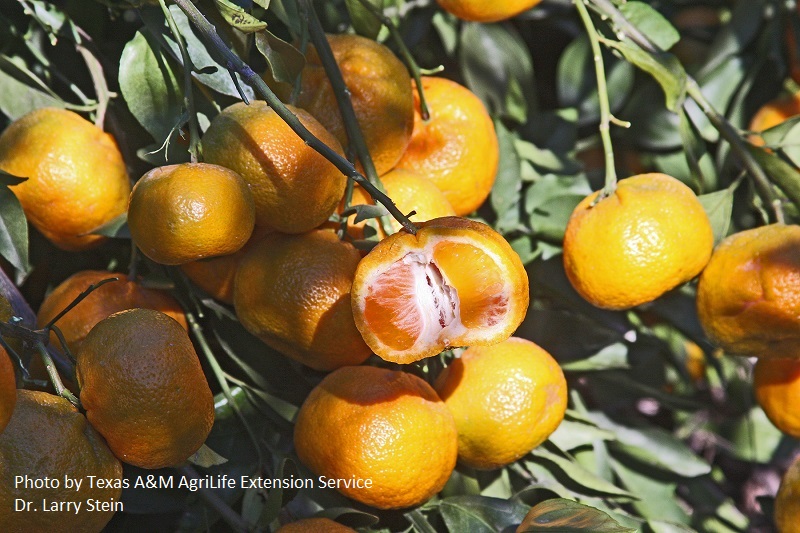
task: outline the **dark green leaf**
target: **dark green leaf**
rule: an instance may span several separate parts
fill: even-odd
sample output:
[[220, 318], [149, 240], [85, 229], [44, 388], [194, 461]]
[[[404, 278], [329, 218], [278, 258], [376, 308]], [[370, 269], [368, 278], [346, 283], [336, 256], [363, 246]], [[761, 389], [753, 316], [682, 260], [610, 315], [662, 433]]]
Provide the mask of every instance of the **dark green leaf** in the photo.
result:
[[561, 450], [567, 451], [584, 446], [591, 446], [595, 441], [602, 440], [614, 440], [615, 436], [612, 432], [598, 428], [591, 424], [564, 419], [554, 433], [550, 435], [549, 440]]
[[588, 358], [561, 364], [563, 370], [568, 372], [591, 371], [596, 371], [614, 369], [622, 369], [629, 368], [628, 359], [628, 350], [626, 345], [622, 343], [616, 343], [602, 349], [600, 352]]
[[203, 468], [208, 468], [212, 466], [222, 465], [228, 460], [215, 452], [205, 444], [203, 444], [198, 451], [189, 457], [188, 461], [191, 463]]
[[252, 33], [266, 29], [267, 24], [253, 16], [241, 7], [228, 0], [214, 0], [216, 7], [227, 23], [244, 33]]
[[13, 120], [17, 119], [31, 111], [45, 107], [65, 108], [65, 104], [62, 100], [24, 83], [7, 72], [5, 68], [0, 65], [0, 112]]
[[494, 121], [498, 139], [500, 156], [496, 178], [490, 196], [490, 201], [493, 209], [498, 215], [504, 213], [512, 206], [519, 203], [521, 186], [520, 163], [514, 144], [514, 135], [499, 121]]
[[683, 508], [678, 504], [675, 492], [678, 483], [667, 481], [658, 477], [653, 477], [651, 473], [640, 467], [631, 467], [622, 462], [611, 459], [611, 464], [614, 472], [626, 488], [641, 498], [631, 504], [641, 516], [647, 519], [662, 519], [684, 524], [688, 523], [689, 517]]
[[30, 268], [28, 253], [28, 227], [26, 218], [21, 205], [15, 194], [7, 186], [20, 183], [20, 179], [0, 171], [0, 254], [21, 272], [27, 273]]
[[102, 235], [107, 237], [129, 239], [131, 238], [129, 229], [127, 223], [127, 212], [124, 212], [113, 219], [86, 233], [89, 234]]
[[620, 6], [620, 10], [631, 23], [654, 43], [662, 49], [667, 50], [680, 40], [680, 35], [670, 22], [651, 6], [641, 1], [628, 1]]
[[544, 448], [540, 447], [535, 449], [531, 452], [532, 456], [539, 462], [543, 464], [551, 463], [559, 469], [574, 483], [590, 491], [590, 494], [602, 494], [619, 498], [628, 499], [636, 499], [636, 496], [589, 471], [579, 464], [571, 460], [547, 451]]
[[389, 214], [386, 208], [381, 204], [371, 205], [373, 204], [362, 204], [353, 206], [348, 210], [348, 214], [351, 210], [356, 213], [355, 224], [364, 220], [377, 218]]
[[513, 525], [520, 523], [528, 509], [524, 504], [513, 501], [482, 496], [454, 496], [441, 501], [438, 507], [449, 531], [477, 533], [495, 533]]
[[764, 148], [747, 144], [747, 148], [771, 179], [798, 208], [800, 208], [800, 172], [794, 167], [782, 159], [774, 153], [766, 150]]
[[289, 84], [293, 84], [299, 75], [305, 64], [305, 59], [302, 53], [290, 44], [273, 35], [271, 32], [265, 30], [256, 34], [255, 39], [256, 46], [260, 53], [264, 56], [267, 61], [268, 67], [272, 76], [275, 81]]
[[435, 528], [431, 525], [419, 509], [415, 509], [408, 512], [404, 515], [412, 525], [415, 532], [422, 533], [437, 533]]
[[759, 406], [755, 406], [744, 416], [727, 421], [718, 431], [720, 435], [728, 440], [732, 445], [730, 451], [732, 455], [744, 461], [761, 463], [765, 464], [770, 462], [782, 441], [783, 435], [772, 423], [767, 417], [763, 410]]
[[701, 203], [709, 218], [714, 235], [714, 244], [716, 245], [727, 235], [730, 225], [733, 206], [733, 196], [735, 185], [722, 190], [699, 196], [698, 199]]
[[[381, 21], [366, 7], [358, 0], [345, 0], [345, 4], [349, 13], [353, 27], [358, 34], [374, 40], [378, 35], [382, 26]], [[383, 0], [365, 0], [380, 10], [383, 6]]]
[[525, 518], [526, 527], [520, 530], [520, 533], [552, 532], [565, 533], [633, 533], [635, 529], [622, 526], [606, 513], [590, 506], [562, 498], [556, 498], [542, 502], [531, 509]]

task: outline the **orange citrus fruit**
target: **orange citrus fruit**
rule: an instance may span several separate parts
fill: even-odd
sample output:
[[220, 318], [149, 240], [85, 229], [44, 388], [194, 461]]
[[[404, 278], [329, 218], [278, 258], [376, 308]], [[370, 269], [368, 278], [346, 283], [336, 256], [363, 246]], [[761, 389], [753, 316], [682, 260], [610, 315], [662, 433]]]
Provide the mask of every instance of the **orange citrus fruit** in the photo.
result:
[[15, 371], [9, 355], [4, 348], [0, 345], [0, 434], [1, 434], [11, 418], [13, 413], [17, 397]]
[[499, 2], [491, 2], [483, 0], [437, 0], [438, 4], [446, 11], [463, 20], [479, 22], [495, 22], [507, 19], [515, 16], [524, 11], [533, 7], [541, 2], [541, 0], [510, 0]]
[[350, 292], [360, 254], [351, 244], [340, 241], [332, 231], [317, 230], [299, 235], [271, 234], [255, 245], [241, 261], [236, 274], [234, 289], [234, 305], [236, 313], [243, 326], [269, 346], [287, 356], [315, 369], [328, 371], [346, 365], [354, 365], [362, 362], [371, 354], [355, 326], [351, 309]]
[[180, 265], [181, 269], [192, 282], [215, 299], [231, 305], [233, 304], [235, 274], [241, 261], [252, 248], [270, 232], [266, 227], [256, 227], [251, 237], [243, 247], [233, 254], [195, 261]]
[[[202, 140], [203, 153], [207, 162], [225, 166], [239, 173], [248, 183], [255, 199], [257, 225], [264, 226], [286, 233], [302, 233], [319, 226], [334, 212], [344, 192], [347, 178], [330, 162], [305, 143], [264, 101], [255, 101], [247, 105], [240, 102], [227, 108], [213, 119]], [[289, 108], [312, 134], [339, 153], [343, 153], [338, 141], [317, 120], [304, 110], [289, 106]]]
[[366, 366], [340, 368], [328, 375], [310, 393], [297, 415], [294, 434], [295, 449], [301, 461], [318, 475], [338, 483], [337, 490], [350, 498], [380, 509], [406, 508], [423, 503], [443, 488], [455, 465], [457, 453], [457, 436], [453, 417], [431, 387], [419, 377], [403, 372]]
[[664, 174], [652, 173], [637, 175], [620, 181], [614, 193], [598, 201], [599, 190], [582, 200], [574, 210], [567, 224], [563, 246], [564, 268], [571, 283], [580, 295], [595, 306], [608, 309], [626, 309], [654, 300], [666, 292], [690, 280], [699, 274], [708, 261], [713, 247], [713, 232], [707, 215], [694, 193], [680, 181]]
[[276, 533], [356, 533], [354, 529], [343, 525], [327, 518], [307, 518], [283, 525], [278, 529]]
[[758, 402], [771, 422], [784, 433], [796, 438], [800, 438], [800, 416], [795, 407], [800, 399], [800, 360], [794, 359], [761, 359], [757, 360], [754, 370], [753, 383], [755, 395]]
[[528, 278], [520, 259], [503, 237], [483, 223], [457, 217], [444, 217], [421, 223], [415, 236], [403, 231], [385, 238], [359, 263], [352, 289], [352, 305], [356, 324], [368, 346], [383, 359], [399, 363], [408, 363], [434, 355], [450, 347], [493, 344], [508, 338], [524, 319], [529, 303]]
[[[116, 312], [139, 307], [153, 309], [163, 312], [179, 322], [184, 329], [188, 329], [185, 315], [178, 302], [166, 292], [160, 290], [147, 288], [137, 281], [129, 280], [125, 274], [102, 271], [86, 270], [74, 274], [56, 287], [42, 302], [37, 315], [37, 327], [43, 327], [74, 300], [81, 293], [91, 285], [106, 279], [117, 277], [117, 281], [108, 282], [96, 289], [62, 317], [56, 324], [63, 334], [69, 348], [74, 354], [89, 332], [98, 322]], [[60, 345], [55, 334], [51, 334], [51, 341], [56, 347]]]
[[513, 337], [503, 342], [486, 347], [471, 347], [449, 365], [437, 378], [435, 389], [454, 417], [458, 433], [458, 458], [463, 464], [480, 469], [492, 469], [504, 466], [519, 459], [546, 440], [563, 420], [567, 405], [567, 384], [561, 368], [551, 355], [531, 341]]
[[[414, 172], [402, 169], [394, 169], [380, 178], [387, 194], [403, 214], [416, 213], [409, 219], [413, 222], [421, 222], [442, 217], [456, 215], [446, 196], [431, 181]], [[361, 187], [356, 185], [353, 190], [353, 195], [351, 205], [372, 205], [376, 203], [368, 193]], [[352, 235], [357, 238], [363, 238], [363, 231], [366, 221], [355, 223], [355, 215], [351, 215], [348, 220], [349, 230]], [[395, 232], [399, 231], [402, 227], [399, 222], [391, 218], [391, 225]], [[383, 230], [379, 229], [378, 233], [381, 237], [385, 236]]]
[[80, 390], [80, 399], [90, 423], [103, 435], [114, 454], [124, 462], [143, 468], [154, 469], [180, 464], [200, 448], [211, 429], [214, 419], [214, 401], [196, 353], [186, 331], [173, 319], [161, 312], [149, 309], [132, 309], [113, 314], [96, 325], [85, 338], [77, 354], [76, 373]]
[[0, 136], [0, 169], [13, 175], [29, 179], [11, 188], [19, 200], [29, 221], [44, 235], [57, 246], [66, 250], [83, 250], [99, 243], [104, 237], [86, 234], [125, 212], [130, 188], [126, 167], [115, 141], [111, 136], [73, 112], [55, 108], [43, 108], [31, 112], [13, 122]]
[[[118, 507], [122, 489], [122, 466], [101, 437], [78, 410], [65, 399], [43, 392], [20, 390], [16, 408], [10, 422], [0, 437], [0, 521], [4, 531], [9, 533], [60, 531], [100, 532], [111, 519]], [[15, 504], [21, 500], [32, 502], [27, 511], [15, 511]], [[65, 486], [65, 476], [82, 481], [79, 488]], [[114, 505], [108, 509], [89, 507], [97, 500]], [[46, 479], [51, 480], [48, 486], [33, 487], [34, 480], [42, 483]], [[100, 478], [109, 484], [99, 489], [96, 482]], [[61, 504], [61, 510], [52, 509], [53, 504]], [[94, 476], [95, 484], [90, 484], [90, 476]]]
[[736, 233], [723, 240], [716, 248], [698, 283], [697, 296], [697, 309], [701, 325], [708, 336], [728, 353], [748, 356], [784, 358], [800, 358], [800, 234], [800, 226], [774, 224]]
[[418, 91], [414, 91], [415, 112], [414, 117], [414, 128], [410, 144], [398, 163], [397, 167], [414, 171], [430, 179], [445, 195], [458, 215], [466, 215], [476, 210], [487, 198], [494, 184], [499, 160], [499, 145], [493, 122], [481, 100], [467, 88], [445, 78], [423, 77], [422, 84], [426, 100], [430, 110], [430, 119], [422, 120]]
[[[407, 147], [413, 128], [413, 103], [410, 84], [410, 76], [405, 66], [387, 47], [371, 39], [355, 35], [328, 35], [328, 41], [347, 87], [357, 120], [379, 176], [393, 168]], [[301, 74], [301, 91], [298, 98], [298, 106], [307, 110], [323, 124], [339, 141], [343, 146], [347, 146], [348, 139], [334, 93], [316, 50], [310, 46], [306, 59], [307, 63]]]
[[797, 457], [783, 476], [774, 504], [774, 517], [776, 526], [779, 533], [800, 533], [800, 457]]
[[204, 163], [185, 163], [155, 168], [145, 174], [135, 185], [131, 194], [128, 210], [128, 223], [132, 239], [146, 256], [158, 263], [170, 265], [181, 264], [200, 259], [234, 253], [242, 247], [251, 235], [255, 222], [255, 203], [247, 183], [235, 172], [221, 166]]
[[[749, 130], [755, 132], [761, 132], [780, 124], [792, 117], [800, 114], [800, 91], [792, 95], [783, 95], [767, 103], [760, 108], [752, 118], [749, 126]], [[756, 144], [763, 145], [763, 140], [760, 136], [754, 135], [750, 140]]]

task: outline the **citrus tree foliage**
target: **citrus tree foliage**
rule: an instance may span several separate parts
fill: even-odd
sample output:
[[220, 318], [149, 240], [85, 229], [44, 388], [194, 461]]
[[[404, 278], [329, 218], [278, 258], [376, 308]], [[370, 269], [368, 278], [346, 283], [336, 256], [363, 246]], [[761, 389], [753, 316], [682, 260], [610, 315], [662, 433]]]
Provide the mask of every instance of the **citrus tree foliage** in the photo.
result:
[[[568, 216], [583, 197], [603, 186], [603, 155], [598, 129], [601, 99], [609, 99], [616, 170], [620, 178], [646, 171], [670, 173], [697, 192], [711, 220], [717, 242], [729, 233], [775, 220], [777, 204], [787, 221], [797, 221], [800, 198], [800, 125], [794, 119], [763, 133], [768, 149], [750, 144], [746, 128], [757, 107], [796, 85], [788, 76], [798, 67], [795, 35], [800, 26], [793, 3], [774, 0], [637, 1], [587, 0], [600, 41], [607, 89], [599, 94], [588, 32], [571, 1], [548, 0], [509, 21], [487, 24], [459, 21], [429, 1], [345, 0], [314, 3], [326, 32], [355, 32], [382, 41], [402, 56], [398, 36], [420, 68], [462, 82], [483, 100], [495, 121], [501, 153], [497, 180], [488, 202], [474, 215], [503, 233], [526, 264], [533, 297], [528, 315], [517, 334], [538, 343], [558, 359], [569, 381], [570, 404], [565, 421], [548, 441], [517, 462], [499, 470], [481, 472], [458, 466], [442, 493], [419, 508], [383, 513], [348, 500], [332, 489], [215, 489], [221, 508], [185, 489], [129, 489], [124, 492], [125, 512], [116, 516], [107, 530], [165, 528], [190, 532], [234, 526], [219, 513], [226, 503], [242, 523], [267, 529], [286, 517], [326, 516], [366, 531], [512, 531], [533, 507], [526, 531], [742, 531], [771, 524], [771, 497], [797, 443], [774, 428], [752, 398], [750, 361], [719, 354], [699, 328], [692, 283], [632, 311], [605, 311], [589, 305], [572, 290], [561, 265], [561, 245]], [[0, 110], [5, 124], [40, 106], [66, 107], [101, 119], [117, 140], [135, 178], [154, 166], [191, 160], [191, 129], [201, 132], [224, 106], [260, 97], [228, 61], [218, 45], [228, 47], [275, 88], [291, 93], [308, 41], [308, 2], [297, 0], [202, 0], [195, 5], [216, 27], [221, 40], [212, 44], [177, 4], [134, 0], [72, 1], [0, 0]], [[179, 271], [147, 263], [140, 270], [149, 284], [171, 286], [193, 315], [216, 399], [216, 424], [197, 463], [204, 474], [279, 478], [314, 477], [295, 457], [292, 444], [293, 418], [306, 395], [323, 376], [270, 350], [241, 327], [231, 310], [192, 288]], [[132, 258], [124, 217], [96, 230], [116, 240], [99, 251], [71, 255], [54, 249], [24, 223], [24, 215], [9, 188], [17, 179], [0, 173], [0, 255], [34, 309], [48, 288], [80, 268], [126, 267]], [[411, 371], [432, 382], [452, 353], [414, 364]], [[126, 467], [126, 477], [161, 473]], [[362, 209], [362, 218], [385, 214], [383, 209]]]

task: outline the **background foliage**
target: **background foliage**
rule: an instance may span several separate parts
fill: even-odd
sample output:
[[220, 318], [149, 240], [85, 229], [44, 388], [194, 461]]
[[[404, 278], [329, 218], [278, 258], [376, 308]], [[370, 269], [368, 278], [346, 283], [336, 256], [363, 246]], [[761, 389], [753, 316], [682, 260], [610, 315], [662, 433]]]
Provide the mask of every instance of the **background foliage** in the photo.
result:
[[[417, 510], [377, 513], [330, 490], [236, 490], [216, 491], [244, 520], [268, 528], [276, 519], [323, 514], [353, 526], [385, 531], [498, 531], [515, 527], [534, 504], [558, 529], [584, 509], [568, 499], [606, 512], [589, 516], [592, 531], [771, 531], [771, 498], [799, 443], [778, 433], [752, 399], [751, 361], [717, 354], [698, 326], [691, 284], [630, 312], [601, 311], [582, 300], [570, 286], [561, 267], [560, 245], [568, 216], [580, 199], [603, 184], [597, 85], [588, 37], [573, 5], [565, 0], [549, 0], [510, 21], [494, 24], [464, 23], [442, 12], [433, 1], [368, 0], [392, 20], [419, 65], [465, 84], [482, 98], [494, 118], [500, 141], [501, 159], [496, 186], [478, 216], [503, 233], [526, 263], [533, 293], [531, 309], [518, 334], [539, 343], [561, 362], [570, 383], [570, 408], [562, 427], [542, 446], [510, 467], [487, 473], [459, 467], [440, 496]], [[602, 36], [611, 111], [630, 128], [611, 127], [619, 177], [654, 169], [675, 176], [700, 193], [719, 241], [726, 234], [774, 220], [775, 213], [742, 165], [748, 156], [766, 174], [789, 222], [798, 220], [800, 126], [796, 118], [764, 134], [772, 152], [746, 145], [733, 146], [691, 92], [697, 88], [741, 140], [755, 109], [781, 93], [798, 89], [789, 76], [798, 52], [786, 36], [800, 27], [794, 2], [771, 0], [660, 0], [644, 1], [589, 2], [595, 9], [618, 8], [632, 25], [624, 28], [596, 15], [593, 20]], [[189, 160], [184, 68], [191, 69], [193, 105], [201, 131], [224, 106], [255, 96], [250, 86], [235, 81], [175, 4], [169, 8], [192, 61], [187, 68], [160, 6], [141, 0], [87, 1], [0, 0], [0, 107], [2, 126], [39, 106], [58, 106], [104, 118], [105, 128], [115, 136], [134, 178], [156, 165]], [[323, 376], [284, 359], [243, 330], [230, 310], [206, 298], [175, 271], [138, 259], [148, 284], [172, 286], [194, 316], [207, 343], [206, 369], [217, 395], [217, 422], [207, 444], [229, 461], [203, 472], [272, 477], [310, 476], [292, 453], [292, 418], [308, 392]], [[0, 247], [4, 269], [14, 278], [27, 302], [36, 309], [47, 291], [74, 272], [88, 268], [127, 269], [132, 253], [123, 219], [100, 230], [116, 239], [99, 249], [80, 254], [60, 252], [28, 226], [8, 187], [15, 179], [3, 174], [0, 178]], [[303, 64], [297, 47], [306, 37], [306, 22], [294, 0], [201, 0], [196, 3], [235, 52], [274, 83], [290, 86]], [[193, 531], [227, 527], [204, 498], [186, 490], [128, 490], [123, 495], [126, 512], [115, 516], [108, 530]], [[383, 41], [397, 51], [385, 27], [357, 0], [331, 0], [315, 4], [327, 32], [354, 31]], [[444, 355], [410, 369], [431, 382], [449, 355]], [[628, 32], [638, 29], [666, 53], [643, 49]], [[690, 357], [698, 345], [703, 358]], [[143, 473], [128, 467], [129, 478]]]

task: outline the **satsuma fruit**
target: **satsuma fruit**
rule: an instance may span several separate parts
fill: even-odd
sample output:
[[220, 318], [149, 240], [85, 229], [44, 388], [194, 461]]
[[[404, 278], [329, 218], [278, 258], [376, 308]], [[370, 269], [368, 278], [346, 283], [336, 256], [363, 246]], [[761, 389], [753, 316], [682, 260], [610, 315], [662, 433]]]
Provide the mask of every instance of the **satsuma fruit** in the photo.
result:
[[479, 22], [495, 22], [507, 19], [515, 16], [524, 11], [533, 7], [538, 4], [541, 0], [513, 0], [498, 2], [491, 2], [483, 0], [437, 0], [438, 4], [446, 11], [463, 20]]
[[[800, 91], [792, 95], [783, 95], [767, 103], [760, 108], [752, 118], [749, 126], [749, 130], [755, 132], [762, 132], [780, 124], [792, 117], [800, 114]], [[763, 145], [764, 141], [760, 136], [754, 135], [750, 139], [754, 144]]]
[[[414, 172], [401, 169], [394, 169], [380, 178], [387, 194], [403, 214], [416, 213], [409, 218], [413, 222], [420, 222], [456, 214], [446, 197], [436, 186], [432, 181]], [[353, 195], [351, 205], [374, 205], [376, 201], [361, 187], [356, 185], [353, 190]], [[366, 221], [355, 223], [355, 215], [351, 215], [348, 220], [348, 230], [355, 238], [362, 238]], [[395, 232], [400, 231], [402, 225], [392, 218], [391, 225]], [[378, 233], [382, 239], [385, 235], [383, 230], [379, 228]]]
[[355, 533], [357, 532], [353, 529], [327, 518], [307, 518], [286, 524], [279, 528], [276, 533]]
[[[89, 509], [89, 502], [95, 500], [118, 505], [122, 489], [122, 466], [109, 449], [101, 436], [66, 399], [43, 392], [20, 390], [16, 408], [10, 422], [0, 437], [0, 521], [4, 531], [9, 533], [60, 531], [100, 532], [113, 516], [114, 510]], [[59, 481], [59, 486], [35, 487], [25, 484], [24, 480], [41, 481], [46, 478]], [[17, 499], [33, 502], [28, 511], [14, 512]], [[65, 486], [64, 476], [82, 481], [79, 488]], [[105, 487], [98, 488], [97, 479], [109, 480]], [[50, 506], [58, 504], [65, 510], [55, 510]], [[90, 476], [94, 476], [95, 484], [90, 484]]]
[[495, 469], [518, 460], [547, 439], [563, 420], [567, 405], [567, 384], [561, 368], [551, 355], [531, 341], [514, 337], [491, 346], [469, 348], [443, 371], [437, 379], [435, 389], [454, 417], [458, 433], [458, 458], [465, 465], [480, 469]]
[[[406, 148], [411, 137], [413, 125], [413, 102], [408, 71], [400, 60], [385, 46], [371, 39], [355, 35], [328, 35], [328, 41], [343, 78], [368, 150], [379, 175], [384, 174], [394, 167]], [[348, 138], [332, 87], [315, 48], [310, 47], [306, 59], [307, 63], [301, 74], [301, 89], [297, 102], [299, 107], [306, 109], [315, 117], [346, 147], [348, 143]]]
[[200, 448], [211, 429], [214, 419], [214, 401], [196, 353], [186, 331], [173, 319], [161, 312], [149, 309], [133, 309], [116, 313], [98, 323], [85, 338], [77, 354], [76, 373], [80, 390], [80, 400], [92, 425], [103, 435], [114, 454], [123, 461], [142, 468], [154, 469], [180, 464]]
[[485, 224], [458, 217], [444, 217], [421, 223], [415, 236], [403, 231], [385, 238], [359, 263], [352, 289], [353, 314], [357, 326], [368, 346], [383, 359], [399, 363], [408, 363], [434, 355], [450, 347], [494, 344], [508, 338], [520, 324], [526, 314], [529, 301], [528, 278], [518, 255], [501, 236]]
[[354, 365], [363, 362], [371, 353], [355, 326], [352, 313], [350, 292], [360, 254], [351, 244], [340, 241], [331, 230], [316, 230], [299, 235], [270, 234], [258, 243], [241, 261], [236, 274], [234, 290], [234, 305], [236, 313], [243, 326], [269, 346], [287, 356], [315, 369], [328, 371], [346, 365]]
[[246, 243], [252, 233], [255, 222], [255, 203], [247, 183], [236, 172], [221, 166], [204, 163], [185, 163], [155, 168], [145, 174], [135, 185], [131, 194], [128, 210], [128, 223], [132, 239], [146, 256], [158, 263], [169, 265], [181, 264], [200, 259], [235, 253]]
[[430, 179], [444, 193], [457, 215], [463, 216], [476, 210], [487, 198], [494, 184], [499, 160], [499, 145], [493, 122], [481, 100], [468, 89], [455, 82], [443, 78], [423, 77], [422, 84], [426, 100], [430, 110], [430, 118], [424, 121], [421, 115], [419, 95], [414, 91], [415, 112], [413, 133], [410, 144], [396, 167], [414, 171]]
[[800, 533], [800, 456], [791, 465], [783, 476], [774, 504], [774, 517], [776, 526], [779, 533]]
[[580, 295], [595, 306], [608, 309], [625, 309], [649, 302], [698, 275], [709, 260], [713, 246], [713, 232], [707, 215], [695, 194], [679, 180], [659, 172], [634, 176], [620, 181], [614, 193], [598, 200], [599, 190], [582, 200], [574, 210], [567, 224], [563, 246], [564, 268], [571, 283]]
[[[179, 303], [167, 292], [142, 286], [140, 282], [128, 279], [125, 274], [102, 271], [86, 270], [74, 274], [56, 287], [42, 302], [37, 315], [37, 327], [43, 327], [71, 303], [74, 299], [91, 285], [106, 279], [117, 277], [117, 281], [108, 282], [96, 289], [62, 317], [56, 324], [62, 332], [70, 351], [75, 353], [92, 328], [99, 322], [114, 313], [132, 308], [143, 308], [154, 309], [165, 313], [180, 323], [184, 329], [188, 329], [187, 321]], [[58, 346], [57, 336], [52, 332], [50, 341]]]
[[131, 187], [124, 162], [114, 138], [72, 111], [55, 108], [43, 108], [31, 112], [16, 120], [0, 136], [0, 169], [13, 175], [29, 178], [24, 182], [11, 188], [19, 200], [29, 221], [56, 246], [66, 250], [83, 250], [100, 243], [103, 237], [87, 233], [125, 212]]
[[774, 224], [736, 233], [723, 240], [716, 248], [698, 283], [697, 296], [697, 309], [701, 325], [708, 336], [728, 353], [759, 357], [800, 358], [800, 243], [800, 227], [793, 225]]
[[331, 373], [314, 388], [303, 404], [297, 416], [294, 435], [295, 449], [301, 461], [317, 474], [339, 482], [337, 489], [350, 498], [380, 509], [406, 508], [423, 503], [443, 488], [455, 465], [457, 453], [456, 428], [452, 416], [431, 387], [423, 379], [403, 372], [365, 366], [341, 368]]
[[762, 359], [757, 360], [754, 368], [753, 385], [756, 398], [766, 415], [775, 426], [784, 433], [796, 438], [800, 438], [800, 416], [795, 407], [800, 399], [800, 360], [794, 359]]
[[[227, 108], [213, 119], [201, 142], [206, 162], [223, 165], [239, 173], [248, 183], [255, 199], [256, 223], [285, 233], [302, 233], [319, 226], [334, 212], [344, 192], [347, 178], [330, 162], [308, 145], [263, 101], [255, 101], [247, 105], [240, 102]], [[317, 120], [304, 110], [288, 106], [306, 128], [319, 139], [340, 154], [342, 150], [338, 141]]]

